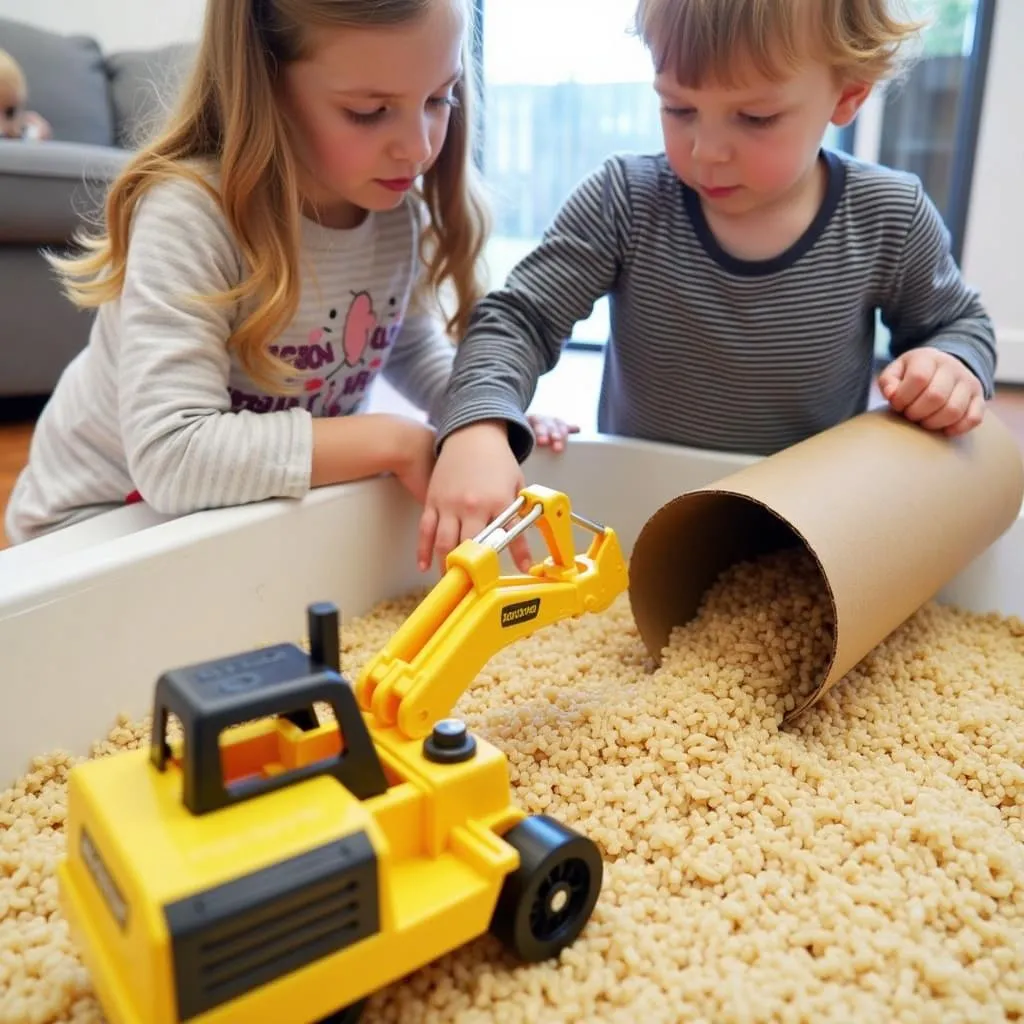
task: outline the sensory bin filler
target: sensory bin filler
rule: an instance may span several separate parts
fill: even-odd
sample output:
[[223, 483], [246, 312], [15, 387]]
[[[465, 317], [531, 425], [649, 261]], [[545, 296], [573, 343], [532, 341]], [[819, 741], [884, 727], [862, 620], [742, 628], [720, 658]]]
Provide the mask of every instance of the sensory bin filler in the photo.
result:
[[[134, 663], [144, 659], [157, 678], [149, 745], [79, 761], [39, 758], [8, 797], [18, 831], [5, 852], [24, 869], [16, 894], [23, 907], [0, 948], [13, 1001], [0, 992], [0, 1018], [66, 1024], [103, 1012], [109, 1024], [356, 1022], [375, 993], [386, 1013], [446, 1022], [470, 999], [482, 1021], [529, 1013], [573, 1022], [749, 1017], [822, 1021], [1010, 1020], [1024, 1012], [1022, 923], [1020, 630], [1024, 604], [1024, 464], [1012, 434], [993, 417], [952, 443], [887, 414], [871, 413], [728, 475], [722, 460], [663, 446], [604, 440], [574, 445], [499, 518], [451, 554], [440, 582], [420, 604], [382, 609], [392, 638], [380, 649], [369, 620], [351, 684], [341, 672], [337, 605], [393, 601], [413, 576], [383, 564], [397, 524], [414, 535], [382, 484], [321, 492], [305, 502], [181, 518], [0, 592], [0, 645], [18, 682], [22, 711], [0, 743], [9, 770], [20, 754], [70, 742], [77, 750], [116, 701], [136, 706]], [[474, 680], [482, 703], [547, 691], [581, 702], [571, 722], [493, 745], [450, 716]], [[540, 744], [556, 754], [599, 750], [604, 808], [573, 830], [537, 810], [571, 806], [555, 790], [582, 785], [593, 770], [582, 757], [512, 760]], [[457, 954], [450, 967], [432, 963], [489, 932], [529, 969], [485, 985]], [[550, 552], [526, 574], [501, 576], [500, 552], [536, 523]], [[487, 661], [518, 638], [539, 660], [524, 658], [513, 680], [484, 680]], [[309, 645], [265, 646], [268, 626], [291, 616], [305, 606]], [[186, 637], [146, 625], [175, 617], [183, 594], [194, 595], [195, 629]], [[584, 521], [563, 493], [573, 491], [617, 529]], [[657, 799], [623, 797], [647, 749], [643, 778]], [[53, 872], [77, 956], [72, 957], [48, 886]], [[421, 986], [394, 984], [421, 968], [438, 983], [420, 1003]], [[342, 514], [373, 526], [371, 536], [336, 529]], [[573, 525], [595, 534], [584, 555], [573, 549]], [[604, 744], [615, 727], [630, 727], [635, 743]], [[801, 674], [774, 665], [780, 640]], [[239, 654], [165, 671], [201, 656], [234, 649]], [[101, 627], [116, 620], [124, 642], [110, 645]], [[683, 817], [657, 820], [657, 800]], [[553, 792], [550, 806], [534, 799], [539, 784]]]
[[[167, 671], [156, 682], [150, 746], [77, 764], [68, 777], [67, 854], [57, 868], [62, 907], [110, 1024], [356, 1021], [373, 992], [489, 931], [524, 963], [554, 957], [581, 933], [599, 897], [604, 867], [595, 842], [544, 814], [528, 815], [513, 803], [506, 755], [449, 716], [457, 700], [496, 651], [552, 622], [606, 609], [628, 586], [627, 566], [615, 532], [575, 514], [565, 493], [533, 485], [481, 533], [450, 553], [440, 581], [351, 685], [340, 671], [338, 607], [325, 602], [308, 607], [309, 652], [285, 642]], [[509, 543], [536, 523], [550, 552], [526, 574], [500, 575], [499, 556]], [[595, 534], [585, 555], [573, 549], [573, 523]]]

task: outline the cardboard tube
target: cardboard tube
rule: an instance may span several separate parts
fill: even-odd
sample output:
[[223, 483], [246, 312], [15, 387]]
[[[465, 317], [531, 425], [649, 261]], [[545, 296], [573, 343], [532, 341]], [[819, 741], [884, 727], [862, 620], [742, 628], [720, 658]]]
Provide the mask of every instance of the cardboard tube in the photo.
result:
[[841, 678], [1009, 528], [1020, 513], [1024, 499], [1024, 467], [1018, 445], [1006, 426], [989, 411], [982, 424], [963, 437], [950, 439], [917, 426], [887, 409], [873, 410], [742, 469], [712, 485], [687, 492], [664, 505], [647, 520], [636, 541], [630, 561], [630, 600], [637, 627], [652, 657], [659, 664], [672, 629], [693, 619], [705, 592], [728, 566], [797, 543], [806, 547], [822, 572], [833, 606], [834, 644], [827, 672], [809, 698], [791, 712], [789, 720], [814, 704]]

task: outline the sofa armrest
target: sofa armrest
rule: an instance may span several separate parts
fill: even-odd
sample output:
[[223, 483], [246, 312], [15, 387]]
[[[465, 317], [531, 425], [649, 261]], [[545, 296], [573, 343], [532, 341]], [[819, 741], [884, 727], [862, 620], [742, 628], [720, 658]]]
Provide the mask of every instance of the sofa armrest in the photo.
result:
[[129, 151], [112, 147], [56, 141], [32, 142], [17, 140], [0, 140], [0, 243], [46, 245], [67, 243], [78, 229], [95, 218], [102, 207], [108, 184], [132, 155]]

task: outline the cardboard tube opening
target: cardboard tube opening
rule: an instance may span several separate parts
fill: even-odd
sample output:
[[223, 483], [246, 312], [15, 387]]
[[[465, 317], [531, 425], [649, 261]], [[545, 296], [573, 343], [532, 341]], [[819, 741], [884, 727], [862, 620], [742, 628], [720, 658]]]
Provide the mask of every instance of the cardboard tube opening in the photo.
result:
[[660, 664], [672, 630], [693, 620], [707, 591], [734, 563], [753, 560], [786, 547], [800, 546], [810, 554], [828, 592], [832, 615], [832, 652], [816, 691], [786, 717], [793, 718], [814, 704], [876, 646], [934, 596], [1024, 514], [1024, 464], [1014, 435], [991, 413], [968, 434], [952, 439], [923, 429], [884, 409], [864, 414], [740, 470], [710, 486], [685, 493], [663, 505], [647, 521], [634, 544], [630, 564], [630, 600], [636, 625], [651, 657]]
[[[678, 497], [661, 508], [645, 525], [643, 541], [635, 547], [630, 570], [632, 579], [645, 581], [643, 586], [630, 587], [630, 599], [634, 617], [648, 650], [659, 660], [675, 627], [693, 620], [707, 591], [726, 570], [739, 562], [750, 561], [783, 549], [800, 548], [810, 555], [820, 574], [832, 605], [831, 618], [836, 619], [835, 602], [826, 572], [814, 550], [796, 528], [763, 503], [747, 495], [721, 490], [705, 490]], [[835, 656], [835, 638], [829, 665]]]

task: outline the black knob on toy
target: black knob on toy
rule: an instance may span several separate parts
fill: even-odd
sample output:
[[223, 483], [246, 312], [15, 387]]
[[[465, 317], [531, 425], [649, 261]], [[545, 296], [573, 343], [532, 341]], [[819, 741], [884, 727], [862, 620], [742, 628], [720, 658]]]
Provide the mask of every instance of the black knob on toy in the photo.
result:
[[310, 646], [310, 656], [313, 661], [340, 674], [340, 651], [339, 610], [333, 602], [324, 601], [310, 604], [307, 609], [307, 624]]
[[423, 747], [424, 755], [427, 759], [436, 763], [447, 764], [459, 763], [468, 760], [475, 754], [476, 742], [462, 721], [454, 718], [446, 718], [435, 724], [431, 736], [425, 739]]

